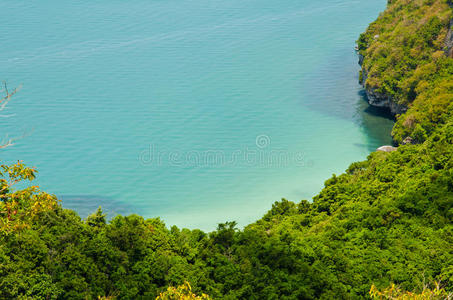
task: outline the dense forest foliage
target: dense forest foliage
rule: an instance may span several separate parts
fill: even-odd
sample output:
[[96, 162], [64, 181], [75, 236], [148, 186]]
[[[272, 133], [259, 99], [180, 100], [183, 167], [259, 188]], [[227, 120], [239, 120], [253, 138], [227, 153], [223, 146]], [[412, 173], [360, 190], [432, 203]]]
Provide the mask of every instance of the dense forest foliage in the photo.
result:
[[100, 209], [83, 220], [74, 211], [63, 208], [55, 197], [40, 191], [38, 187], [16, 188], [34, 179], [37, 171], [20, 164], [0, 168], [0, 298], [47, 299], [156, 299], [209, 299], [359, 299], [373, 297], [385, 299], [411, 291], [422, 294], [432, 293], [424, 284], [436, 282], [440, 297], [453, 291], [453, 118], [451, 113], [453, 96], [453, 59], [448, 57], [442, 49], [452, 12], [446, 0], [391, 0], [387, 8], [359, 39], [359, 50], [364, 56], [364, 64], [369, 64], [368, 84], [381, 88], [409, 107], [408, 112], [398, 117], [393, 133], [398, 142], [410, 135], [416, 143], [399, 146], [395, 152], [372, 152], [366, 161], [353, 163], [344, 174], [327, 179], [323, 190], [311, 202], [304, 200], [299, 203], [283, 200], [278, 202], [259, 220], [239, 231], [235, 222], [226, 222], [210, 233], [173, 227], [169, 228], [159, 219], [145, 219], [137, 215], [115, 216], [110, 222]]

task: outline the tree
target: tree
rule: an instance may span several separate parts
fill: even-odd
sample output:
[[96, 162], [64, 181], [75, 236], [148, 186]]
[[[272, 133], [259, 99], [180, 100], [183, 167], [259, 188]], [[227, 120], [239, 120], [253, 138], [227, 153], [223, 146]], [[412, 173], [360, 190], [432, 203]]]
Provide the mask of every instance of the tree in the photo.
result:
[[0, 233], [7, 233], [25, 228], [30, 226], [34, 218], [43, 211], [54, 209], [57, 205], [58, 201], [56, 197], [41, 191], [38, 186], [31, 186], [21, 190], [14, 190], [13, 186], [23, 181], [31, 181], [35, 179], [36, 169], [27, 167], [19, 161], [15, 164], [10, 166], [6, 165], [0, 165]]
[[200, 297], [192, 293], [190, 284], [186, 281], [184, 284], [177, 287], [168, 287], [166, 291], [164, 293], [160, 293], [160, 295], [155, 299], [158, 300], [201, 300], [205, 299], [207, 300], [211, 299], [208, 295], [204, 294], [203, 293]]
[[405, 291], [400, 288], [394, 284], [386, 288], [381, 291], [373, 284], [369, 293], [372, 299], [377, 299], [382, 300], [386, 299], [399, 300], [448, 300], [453, 299], [453, 293], [449, 293], [445, 291], [445, 289], [440, 287], [440, 282], [435, 282], [435, 288], [430, 288], [426, 286], [423, 289], [420, 293]]

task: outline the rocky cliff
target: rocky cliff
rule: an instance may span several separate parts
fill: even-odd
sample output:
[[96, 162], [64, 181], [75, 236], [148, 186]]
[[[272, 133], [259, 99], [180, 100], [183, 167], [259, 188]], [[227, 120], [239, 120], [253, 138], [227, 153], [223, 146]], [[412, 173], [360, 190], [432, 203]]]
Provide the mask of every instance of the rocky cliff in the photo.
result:
[[[368, 103], [373, 106], [385, 108], [388, 108], [390, 112], [394, 115], [401, 114], [406, 112], [408, 108], [407, 104], [399, 104], [393, 99], [391, 95], [381, 92], [380, 92], [378, 88], [368, 85], [367, 82], [369, 71], [364, 62], [366, 59], [362, 53], [365, 53], [361, 51], [359, 54], [359, 64], [362, 68], [361, 70], [360, 83], [365, 89]], [[446, 56], [453, 58], [453, 19], [451, 19], [445, 39], [444, 44], [444, 51]], [[379, 39], [379, 35], [375, 35], [369, 42], [373, 43], [375, 41]]]
[[445, 41], [445, 52], [448, 57], [453, 58], [453, 18], [450, 22], [450, 27], [447, 33], [447, 35]]
[[390, 112], [394, 115], [401, 114], [407, 111], [407, 106], [401, 105], [392, 100], [392, 97], [383, 93], [378, 92], [377, 89], [366, 86], [366, 81], [368, 77], [368, 71], [363, 64], [364, 56], [359, 53], [359, 63], [362, 67], [361, 74], [360, 83], [365, 89], [366, 94], [368, 103], [373, 106], [385, 108], [388, 108]]

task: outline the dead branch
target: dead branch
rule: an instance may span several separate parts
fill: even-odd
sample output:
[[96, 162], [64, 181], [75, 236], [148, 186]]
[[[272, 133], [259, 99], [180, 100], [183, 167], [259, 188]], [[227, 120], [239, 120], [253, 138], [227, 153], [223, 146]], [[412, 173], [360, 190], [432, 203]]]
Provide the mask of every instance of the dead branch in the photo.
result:
[[[3, 81], [3, 92], [6, 94], [0, 100], [0, 111], [3, 111], [11, 99], [13, 95], [14, 95], [21, 89], [21, 85], [13, 90], [12, 92], [9, 92], [8, 87], [6, 81]], [[19, 139], [23, 138], [27, 135], [26, 131], [21, 137], [12, 138], [8, 138], [8, 136], [6, 136], [4, 140], [0, 143], [0, 149], [1, 149], [14, 145], [14, 142]], [[12, 115], [0, 115], [0, 117], [10, 117], [14, 115]]]
[[5, 96], [0, 99], [0, 111], [4, 110], [6, 106], [11, 99], [11, 97], [15, 94], [21, 89], [21, 85], [13, 90], [11, 93], [9, 92], [6, 81], [4, 81], [3, 83], [4, 93], [5, 91]]

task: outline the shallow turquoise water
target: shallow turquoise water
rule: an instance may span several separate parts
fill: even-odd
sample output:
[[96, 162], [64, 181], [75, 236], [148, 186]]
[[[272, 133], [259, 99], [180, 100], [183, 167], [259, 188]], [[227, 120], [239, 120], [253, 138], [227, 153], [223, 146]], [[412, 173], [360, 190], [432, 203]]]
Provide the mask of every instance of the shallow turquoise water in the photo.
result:
[[385, 0], [340, 1], [284, 0], [102, 1], [67, 2], [61, 1], [2, 1], [3, 24], [0, 39], [0, 78], [8, 80], [10, 88], [22, 83], [23, 88], [4, 113], [13, 116], [0, 119], [3, 134], [14, 136], [29, 134], [12, 147], [1, 152], [1, 160], [8, 162], [20, 159], [40, 170], [38, 182], [45, 190], [61, 197], [65, 207], [76, 209], [83, 217], [101, 204], [109, 213], [138, 213], [147, 217], [161, 216], [167, 224], [212, 230], [219, 221], [236, 220], [243, 225], [258, 219], [271, 207], [271, 203], [283, 197], [296, 201], [309, 199], [321, 189], [325, 180], [333, 173], [341, 173], [351, 162], [363, 159], [378, 146], [389, 143], [392, 121], [370, 112], [360, 93], [357, 59], [353, 49], [356, 38], [385, 6]]

